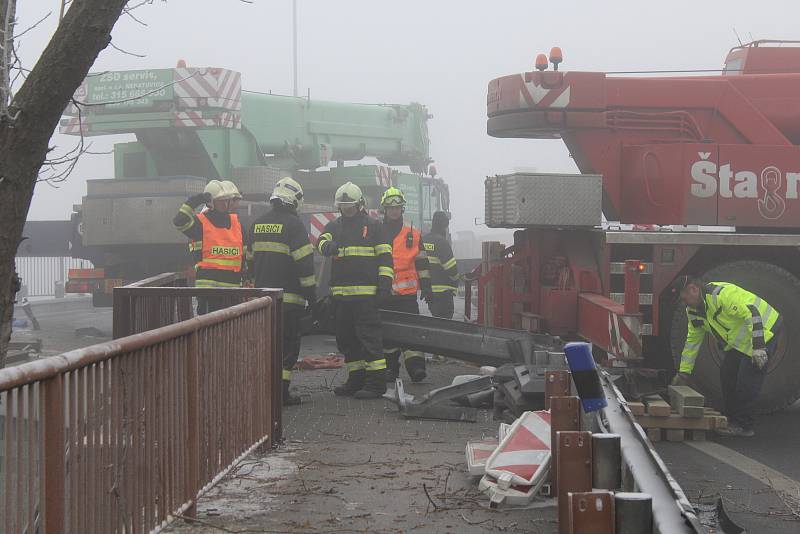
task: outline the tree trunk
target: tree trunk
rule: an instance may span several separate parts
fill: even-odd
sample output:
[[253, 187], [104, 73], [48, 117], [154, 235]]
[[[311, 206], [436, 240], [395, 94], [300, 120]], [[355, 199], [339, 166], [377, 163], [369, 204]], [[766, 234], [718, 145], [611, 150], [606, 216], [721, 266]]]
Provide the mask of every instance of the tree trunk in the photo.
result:
[[19, 244], [39, 171], [49, 151], [48, 143], [66, 106], [85, 77], [100, 52], [108, 45], [112, 28], [121, 15], [127, 0], [74, 0], [49, 43], [11, 103], [8, 116], [0, 116], [0, 321], [0, 367], [3, 366], [10, 336], [10, 320], [14, 296], [12, 286], [14, 275], [14, 258]]

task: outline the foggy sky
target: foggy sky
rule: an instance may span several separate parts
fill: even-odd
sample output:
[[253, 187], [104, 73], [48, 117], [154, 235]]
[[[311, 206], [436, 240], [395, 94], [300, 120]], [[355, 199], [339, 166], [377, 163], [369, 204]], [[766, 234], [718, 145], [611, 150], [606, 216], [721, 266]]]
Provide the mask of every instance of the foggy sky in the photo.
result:
[[[313, 99], [381, 103], [423, 102], [435, 117], [429, 122], [432, 158], [451, 189], [452, 230], [486, 231], [486, 226], [474, 227], [473, 218], [483, 214], [483, 180], [487, 175], [508, 172], [518, 168], [535, 168], [542, 172], [578, 172], [561, 141], [493, 139], [486, 135], [486, 86], [493, 77], [531, 70], [536, 54], [560, 45], [565, 55], [561, 70], [599, 71], [720, 68], [729, 48], [737, 44], [734, 27], [745, 42], [752, 38], [799, 39], [800, 2], [792, 1], [672, 1], [668, 2], [567, 0], [553, 2], [497, 0], [490, 2], [455, 0], [299, 0], [299, 60], [300, 94], [309, 88]], [[109, 48], [102, 53], [92, 71], [173, 67], [178, 58], [186, 59], [190, 66], [215, 66], [241, 71], [243, 89], [292, 94], [291, 0], [256, 0], [250, 5], [234, 0], [158, 0], [134, 13], [148, 24], [147, 28], [124, 16], [113, 31], [113, 42], [121, 48], [147, 56], [139, 59]], [[68, 219], [72, 204], [80, 202], [88, 178], [113, 178], [112, 156], [85, 156], [67, 182], [55, 189], [43, 183], [37, 186], [28, 219]], [[30, 69], [55, 28], [58, 0], [19, 0], [20, 30], [52, 11], [50, 18], [22, 39], [21, 56]], [[93, 150], [109, 150], [113, 144], [133, 136], [95, 137]], [[51, 144], [65, 150], [74, 145], [76, 138], [55, 135]]]

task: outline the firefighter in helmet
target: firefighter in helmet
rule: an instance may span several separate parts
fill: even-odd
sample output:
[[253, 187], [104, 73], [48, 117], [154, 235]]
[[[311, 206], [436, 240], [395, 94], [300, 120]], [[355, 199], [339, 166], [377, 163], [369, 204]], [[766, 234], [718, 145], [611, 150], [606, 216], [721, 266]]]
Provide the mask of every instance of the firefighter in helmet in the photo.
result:
[[330, 292], [335, 304], [336, 316], [336, 339], [339, 350], [344, 354], [348, 376], [346, 383], [334, 389], [335, 394], [341, 396], [353, 396], [358, 399], [380, 398], [386, 391], [385, 378], [386, 362], [383, 353], [380, 316], [377, 301], [390, 293], [393, 277], [391, 246], [384, 240], [381, 224], [366, 213], [363, 194], [357, 185], [347, 182], [335, 192], [335, 204], [341, 216], [327, 224], [318, 241], [318, 249], [321, 254], [331, 258]]
[[711, 334], [725, 355], [719, 370], [724, 413], [728, 418], [729, 424], [726, 429], [716, 429], [717, 433], [728, 436], [750, 437], [754, 435], [754, 404], [763, 386], [770, 356], [775, 354], [779, 332], [783, 322], [780, 314], [762, 298], [736, 285], [726, 282], [715, 282], [705, 283], [691, 276], [683, 275], [673, 282], [670, 288], [672, 292], [678, 294], [686, 309], [688, 329], [686, 341], [682, 351], [678, 373], [672, 381], [676, 385], [686, 382], [694, 369], [696, 360], [707, 333]]
[[460, 277], [458, 271], [456, 261], [450, 244], [447, 238], [449, 222], [449, 213], [442, 211], [438, 211], [433, 214], [431, 231], [423, 237], [424, 246], [427, 254], [431, 274], [432, 298], [428, 303], [431, 314], [436, 317], [452, 319], [454, 314], [454, 296], [457, 291]]
[[231, 180], [226, 180], [221, 182], [223, 188], [226, 192], [230, 198], [229, 213], [236, 213], [239, 207], [242, 196], [236, 185]]
[[[391, 295], [381, 301], [380, 305], [382, 309], [415, 314], [419, 314], [418, 293], [421, 292], [424, 299], [429, 302], [432, 300], [431, 283], [428, 261], [419, 230], [414, 228], [412, 224], [406, 225], [403, 218], [406, 202], [403, 192], [395, 187], [391, 187], [382, 194], [381, 206], [384, 213], [383, 228], [385, 241], [392, 244], [392, 252], [394, 276]], [[387, 363], [387, 380], [393, 382], [399, 375], [401, 353], [407, 373], [414, 382], [418, 382], [426, 378], [426, 366], [423, 352], [404, 350], [398, 347], [384, 347]]]
[[300, 404], [300, 398], [289, 391], [292, 370], [298, 359], [301, 341], [300, 322], [307, 306], [312, 306], [316, 298], [316, 281], [314, 272], [313, 251], [306, 229], [297, 214], [303, 202], [303, 190], [299, 183], [290, 177], [284, 177], [277, 182], [269, 198], [272, 209], [254, 221], [250, 229], [248, 254], [252, 259], [252, 273], [255, 287], [279, 287], [284, 289], [283, 304], [283, 401], [286, 406]]
[[[194, 255], [196, 274], [195, 287], [212, 288], [242, 287], [243, 248], [244, 242], [242, 227], [237, 214], [231, 213], [232, 191], [227, 188], [218, 180], [210, 180], [202, 193], [191, 196], [182, 204], [173, 220], [174, 226], [190, 239], [189, 250]], [[224, 299], [216, 298], [198, 297], [198, 314], [203, 314], [223, 308], [225, 304]], [[207, 209], [196, 215], [195, 210], [205, 204]]]

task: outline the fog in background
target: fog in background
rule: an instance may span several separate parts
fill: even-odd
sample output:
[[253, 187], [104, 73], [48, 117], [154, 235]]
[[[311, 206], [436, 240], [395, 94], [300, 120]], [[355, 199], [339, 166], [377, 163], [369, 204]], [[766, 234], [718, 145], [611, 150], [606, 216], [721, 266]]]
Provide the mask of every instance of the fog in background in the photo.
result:
[[[378, 103], [424, 103], [434, 117], [429, 123], [432, 157], [451, 190], [452, 231], [471, 230], [483, 235], [492, 231], [474, 224], [483, 218], [483, 180], [487, 175], [534, 168], [541, 172], [578, 172], [561, 141], [494, 139], [486, 135], [486, 89], [488, 81], [498, 76], [531, 70], [536, 54], [560, 45], [565, 55], [561, 70], [605, 71], [703, 69], [721, 67], [728, 49], [737, 44], [734, 27], [744, 42], [754, 39], [799, 39], [800, 1], [675, 1], [665, 2], [572, 0], [559, 2], [423, 0], [386, 1], [368, 0], [298, 0], [300, 95], [310, 92], [312, 99]], [[243, 89], [292, 94], [292, 0], [254, 0], [252, 5], [233, 0], [158, 0], [134, 12], [147, 26], [123, 16], [113, 34], [114, 45], [146, 57], [129, 56], [109, 47], [101, 54], [92, 71], [173, 67], [180, 57], [191, 66], [215, 66], [241, 71]], [[38, 183], [28, 219], [68, 219], [72, 207], [85, 193], [85, 179], [113, 177], [112, 155], [86, 156], [80, 161], [71, 177], [57, 188]], [[52, 11], [51, 16], [21, 39], [21, 57], [29, 69], [57, 26], [58, 0], [21, 0], [18, 9], [20, 31]], [[94, 137], [92, 151], [109, 151], [114, 142], [131, 140], [134, 136]], [[63, 151], [75, 145], [75, 138], [55, 134], [51, 144]]]

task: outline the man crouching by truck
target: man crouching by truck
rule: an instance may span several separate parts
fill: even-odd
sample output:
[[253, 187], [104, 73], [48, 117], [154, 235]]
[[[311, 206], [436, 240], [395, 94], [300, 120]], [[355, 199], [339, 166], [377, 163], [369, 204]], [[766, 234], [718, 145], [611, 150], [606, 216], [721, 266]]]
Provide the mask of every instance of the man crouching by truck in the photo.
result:
[[762, 388], [770, 355], [774, 355], [782, 320], [779, 313], [761, 298], [733, 284], [724, 282], [711, 282], [706, 284], [685, 274], [672, 283], [671, 291], [678, 294], [687, 308], [688, 332], [680, 363], [679, 371], [672, 384], [679, 384], [685, 381], [694, 370], [695, 362], [707, 332], [712, 333], [725, 355], [720, 368], [720, 379], [723, 401], [723, 414], [728, 417], [729, 424], [727, 429], [718, 429], [717, 433], [728, 436], [754, 437], [754, 404]]
[[[190, 239], [189, 250], [194, 255], [196, 274], [195, 287], [210, 288], [242, 287], [243, 245], [243, 231], [237, 214], [229, 212], [232, 199], [239, 192], [223, 185], [219, 180], [212, 180], [207, 184], [203, 193], [192, 196], [183, 203], [173, 220], [173, 225]], [[222, 309], [225, 305], [225, 299], [202, 297], [198, 297], [198, 315]], [[199, 214], [195, 214], [194, 210], [204, 204], [208, 205], [208, 209]]]

